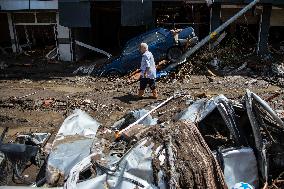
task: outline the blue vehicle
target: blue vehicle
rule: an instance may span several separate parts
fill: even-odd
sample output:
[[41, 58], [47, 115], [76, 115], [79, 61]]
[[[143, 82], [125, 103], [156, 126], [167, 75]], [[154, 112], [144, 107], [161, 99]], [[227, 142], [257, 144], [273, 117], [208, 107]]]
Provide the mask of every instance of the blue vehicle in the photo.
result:
[[106, 66], [103, 70], [102, 75], [123, 75], [128, 73], [139, 68], [141, 59], [141, 54], [139, 50], [139, 46], [141, 42], [147, 43], [149, 47], [149, 51], [152, 52], [156, 62], [165, 58], [167, 58], [171, 61], [176, 61], [180, 57], [187, 46], [185, 42], [191, 41], [190, 42], [197, 43], [198, 39], [195, 35], [193, 28], [189, 27], [178, 31], [178, 38], [174, 35], [172, 31], [162, 28], [157, 28], [153, 30], [147, 32], [128, 41], [125, 46], [120, 56], [111, 61], [111, 63]]

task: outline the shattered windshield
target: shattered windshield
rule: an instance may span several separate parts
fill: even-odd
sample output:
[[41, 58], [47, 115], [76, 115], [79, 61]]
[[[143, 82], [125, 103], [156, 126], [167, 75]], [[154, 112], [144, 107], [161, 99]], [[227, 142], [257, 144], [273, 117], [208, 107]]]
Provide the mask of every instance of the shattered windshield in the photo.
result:
[[142, 39], [140, 37], [139, 39], [131, 41], [131, 42], [127, 44], [127, 45], [123, 51], [124, 56], [126, 54], [128, 54], [135, 51], [139, 49], [139, 44], [142, 43]]
[[134, 40], [128, 43], [123, 52], [123, 54], [127, 54], [135, 51], [139, 49], [139, 44], [143, 42], [148, 44], [148, 45], [156, 42], [160, 42], [165, 41], [165, 36], [158, 32], [154, 32], [147, 35], [143, 36], [140, 38], [136, 40]]

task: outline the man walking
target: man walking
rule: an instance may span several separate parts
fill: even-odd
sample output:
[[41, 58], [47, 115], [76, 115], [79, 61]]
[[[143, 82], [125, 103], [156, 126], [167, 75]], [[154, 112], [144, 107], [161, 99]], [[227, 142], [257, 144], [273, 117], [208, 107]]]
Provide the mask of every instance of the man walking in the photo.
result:
[[155, 83], [156, 75], [156, 70], [154, 58], [151, 52], [149, 51], [148, 50], [148, 45], [145, 43], [141, 43], [140, 46], [140, 52], [142, 53], [141, 68], [140, 66], [141, 72], [140, 87], [138, 95], [139, 97], [143, 97], [145, 89], [149, 84], [149, 86], [152, 91], [153, 98], [157, 99], [158, 96], [156, 88], [156, 81]]

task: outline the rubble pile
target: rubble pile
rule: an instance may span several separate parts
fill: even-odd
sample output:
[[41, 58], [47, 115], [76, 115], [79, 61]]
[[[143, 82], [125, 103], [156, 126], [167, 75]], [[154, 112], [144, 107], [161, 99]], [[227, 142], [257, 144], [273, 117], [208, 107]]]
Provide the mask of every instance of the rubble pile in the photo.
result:
[[[284, 171], [283, 156], [284, 144], [283, 138], [284, 132], [284, 125], [282, 120], [270, 107], [267, 103], [254, 93], [248, 91], [240, 101], [233, 101], [221, 95], [211, 98], [202, 97], [195, 99], [188, 95], [181, 94], [173, 96], [160, 104], [153, 104], [151, 108], [134, 110], [126, 114], [111, 127], [104, 127], [97, 121], [81, 110], [76, 110], [66, 118], [55, 137], [50, 142], [34, 142], [43, 140], [35, 140], [28, 136], [18, 136], [19, 140], [9, 144], [0, 144], [0, 150], [3, 155], [2, 162], [7, 161], [15, 162], [16, 167], [12, 166], [16, 171], [13, 177], [18, 179], [18, 182], [31, 183], [35, 186], [74, 188], [169, 188], [230, 188], [239, 183], [247, 183], [256, 188], [281, 186], [281, 178]], [[24, 171], [25, 164], [31, 161], [38, 169], [37, 178], [33, 181], [22, 176]], [[171, 108], [177, 103], [185, 103], [183, 111], [177, 111]], [[16, 163], [19, 157], [25, 157], [21, 164]], [[7, 164], [1, 164], [3, 170], [7, 170]], [[188, 98], [187, 104], [179, 99]], [[159, 112], [149, 115], [154, 109]], [[0, 182], [5, 185], [10, 181]], [[2, 174], [12, 174], [6, 171]], [[13, 159], [11, 154], [16, 154]], [[45, 134], [45, 140], [49, 134]]]
[[255, 55], [255, 48], [251, 48], [247, 46], [245, 42], [241, 42], [235, 38], [231, 38], [226, 41], [220, 46], [216, 47], [212, 51], [209, 46], [204, 47], [193, 56], [188, 59], [186, 63], [179, 66], [172, 72], [166, 77], [161, 79], [162, 81], [169, 82], [173, 80], [186, 80], [190, 75], [225, 76], [239, 75], [248, 76], [261, 76], [267, 80], [272, 82], [277, 83], [282, 86], [281, 78], [283, 78], [283, 68], [282, 61], [283, 63], [283, 58], [279, 56], [259, 57]]

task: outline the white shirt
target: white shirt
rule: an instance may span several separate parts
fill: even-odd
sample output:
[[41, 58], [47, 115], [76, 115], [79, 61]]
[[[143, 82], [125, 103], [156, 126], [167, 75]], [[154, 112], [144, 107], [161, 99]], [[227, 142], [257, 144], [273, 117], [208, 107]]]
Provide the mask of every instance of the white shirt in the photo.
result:
[[149, 69], [146, 74], [146, 77], [151, 79], [155, 79], [156, 77], [156, 70], [154, 58], [151, 52], [150, 51], [146, 51], [142, 56], [141, 65], [140, 70], [141, 68], [141, 75], [143, 79], [144, 77], [144, 73], [145, 73], [147, 68], [149, 68]]

